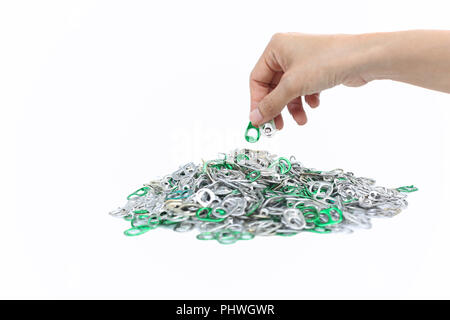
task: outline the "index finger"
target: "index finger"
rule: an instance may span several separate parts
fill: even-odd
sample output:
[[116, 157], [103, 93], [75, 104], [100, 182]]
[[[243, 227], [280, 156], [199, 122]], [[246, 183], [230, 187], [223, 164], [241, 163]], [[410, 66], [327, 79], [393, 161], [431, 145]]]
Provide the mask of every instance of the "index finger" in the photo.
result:
[[251, 101], [250, 106], [250, 111], [254, 110], [257, 106], [260, 101], [272, 90], [272, 84], [277, 82], [277, 78], [281, 78], [281, 74], [282, 70], [281, 68], [274, 58], [273, 54], [270, 50], [266, 48], [253, 69], [250, 75], [250, 97]]

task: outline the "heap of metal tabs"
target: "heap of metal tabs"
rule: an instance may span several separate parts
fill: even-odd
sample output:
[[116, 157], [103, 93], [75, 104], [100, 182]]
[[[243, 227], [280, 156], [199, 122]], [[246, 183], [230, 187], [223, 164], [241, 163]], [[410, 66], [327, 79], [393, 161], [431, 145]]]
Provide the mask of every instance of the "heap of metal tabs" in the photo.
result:
[[151, 181], [127, 197], [128, 202], [122, 207], [110, 212], [112, 216], [119, 217], [131, 222], [131, 227], [124, 232], [127, 236], [140, 235], [158, 227], [166, 227], [178, 232], [185, 232], [195, 229], [199, 231], [197, 238], [201, 240], [216, 240], [223, 244], [230, 244], [240, 240], [248, 240], [258, 236], [289, 236], [304, 232], [324, 233], [343, 232], [349, 233], [358, 228], [371, 228], [371, 217], [391, 217], [401, 212], [407, 205], [407, 193], [418, 190], [413, 185], [393, 189], [375, 186], [375, 180], [362, 177], [355, 177], [353, 173], [338, 169], [330, 171], [319, 171], [305, 167], [293, 158], [278, 157], [265, 151], [243, 149], [220, 155], [218, 159], [205, 161], [200, 165], [187, 163], [171, 174], [165, 176], [159, 180]]

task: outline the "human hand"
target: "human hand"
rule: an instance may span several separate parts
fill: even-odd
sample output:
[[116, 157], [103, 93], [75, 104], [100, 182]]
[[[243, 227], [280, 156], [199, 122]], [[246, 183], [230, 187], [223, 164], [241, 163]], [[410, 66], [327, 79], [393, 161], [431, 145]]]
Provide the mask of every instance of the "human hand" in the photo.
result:
[[319, 95], [321, 91], [342, 84], [349, 86], [361, 86], [372, 79], [368, 67], [367, 48], [357, 35], [314, 35], [295, 33], [279, 33], [274, 35], [251, 73], [250, 80], [251, 107], [250, 120], [253, 125], [258, 126], [274, 118], [277, 129], [282, 129], [283, 123], [281, 112], [286, 105], [290, 113], [299, 125], [303, 125], [308, 122], [302, 101], [302, 95], [307, 104], [314, 109], [320, 105]]

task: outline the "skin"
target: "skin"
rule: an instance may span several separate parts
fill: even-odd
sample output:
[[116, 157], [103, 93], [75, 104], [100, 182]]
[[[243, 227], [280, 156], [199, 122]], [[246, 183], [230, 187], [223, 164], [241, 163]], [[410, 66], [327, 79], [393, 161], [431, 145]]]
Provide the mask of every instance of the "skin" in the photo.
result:
[[428, 30], [412, 30], [408, 31], [351, 35], [342, 34], [330, 35], [315, 35], [296, 33], [277, 33], [271, 39], [250, 75], [250, 93], [251, 97], [250, 120], [256, 127], [274, 118], [278, 130], [283, 128], [281, 112], [286, 106], [297, 124], [304, 125], [307, 121], [303, 100], [313, 109], [320, 105], [320, 92], [341, 84], [351, 87], [361, 86], [371, 81], [386, 79], [403, 82], [429, 89], [450, 93], [450, 31]]

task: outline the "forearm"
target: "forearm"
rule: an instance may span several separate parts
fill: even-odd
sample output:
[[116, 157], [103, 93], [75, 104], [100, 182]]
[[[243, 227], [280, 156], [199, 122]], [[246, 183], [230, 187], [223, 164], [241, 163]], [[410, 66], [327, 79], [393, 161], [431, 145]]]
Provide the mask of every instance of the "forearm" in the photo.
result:
[[377, 33], [358, 35], [359, 39], [365, 48], [365, 58], [360, 60], [365, 60], [362, 64], [361, 74], [369, 81], [379, 79], [388, 79], [407, 83], [434, 90], [450, 93], [450, 31], [426, 30], [414, 30], [410, 31], [406, 31], [383, 33]]

